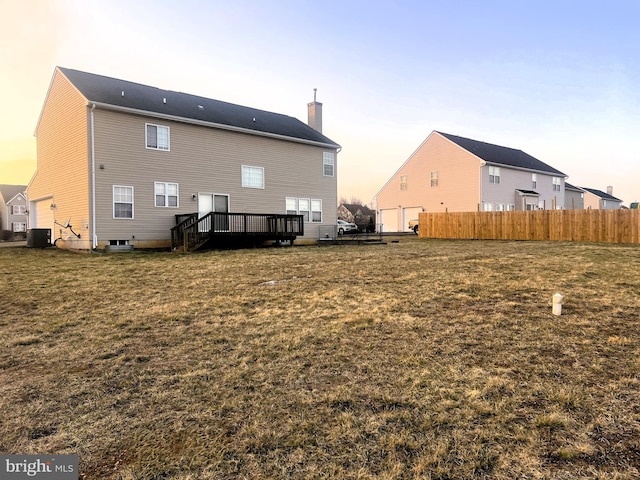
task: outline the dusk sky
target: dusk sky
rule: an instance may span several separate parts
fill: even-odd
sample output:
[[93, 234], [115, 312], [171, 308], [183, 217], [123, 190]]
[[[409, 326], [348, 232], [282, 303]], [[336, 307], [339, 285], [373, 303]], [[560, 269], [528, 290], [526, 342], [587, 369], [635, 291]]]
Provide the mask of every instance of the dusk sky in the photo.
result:
[[0, 183], [27, 184], [35, 170], [36, 144], [33, 134], [56, 65], [281, 113], [307, 121], [306, 104], [312, 100], [314, 87], [323, 106], [323, 133], [343, 147], [338, 157], [338, 196], [369, 201], [433, 130], [520, 149], [567, 174], [570, 184], [604, 190], [610, 185], [625, 205], [640, 198], [640, 1], [515, 1], [348, 1], [265, 0], [261, 1], [65, 0], [0, 0]]

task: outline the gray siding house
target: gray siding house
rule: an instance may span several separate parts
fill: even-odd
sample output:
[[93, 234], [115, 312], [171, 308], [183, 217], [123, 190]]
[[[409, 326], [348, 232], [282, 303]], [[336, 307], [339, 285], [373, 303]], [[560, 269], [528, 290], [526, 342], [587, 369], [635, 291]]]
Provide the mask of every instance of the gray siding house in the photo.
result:
[[584, 190], [569, 183], [565, 181], [565, 209], [584, 209]]
[[25, 194], [26, 186], [22, 185], [8, 185], [4, 184], [0, 186], [0, 230], [10, 231], [14, 233], [26, 233], [27, 227], [27, 203]]
[[27, 188], [31, 228], [51, 228], [57, 246], [76, 249], [92, 249], [112, 245], [132, 245], [138, 248], [162, 248], [171, 246], [171, 230], [181, 215], [223, 212], [296, 214], [304, 216], [304, 235], [295, 242], [316, 241], [321, 225], [335, 225], [337, 204], [337, 154], [341, 147], [321, 133], [322, 103], [309, 102], [309, 117], [316, 129], [289, 116], [75, 70], [56, 67], [36, 129], [38, 149], [37, 171]]
[[474, 140], [437, 131], [433, 131], [418, 148], [392, 176], [376, 195], [379, 222], [387, 232], [406, 231], [410, 220], [417, 219], [420, 212], [451, 212], [556, 209], [565, 206], [564, 185], [566, 174], [520, 150]]

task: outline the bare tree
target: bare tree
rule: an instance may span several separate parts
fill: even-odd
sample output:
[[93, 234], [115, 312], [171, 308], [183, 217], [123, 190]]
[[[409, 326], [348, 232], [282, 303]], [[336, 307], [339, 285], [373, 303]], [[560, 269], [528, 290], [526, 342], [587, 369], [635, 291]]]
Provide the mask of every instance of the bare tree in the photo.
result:
[[364, 204], [360, 198], [353, 196], [352, 195], [348, 201], [345, 196], [341, 196], [339, 199], [339, 205], [344, 204], [360, 205], [364, 205]]

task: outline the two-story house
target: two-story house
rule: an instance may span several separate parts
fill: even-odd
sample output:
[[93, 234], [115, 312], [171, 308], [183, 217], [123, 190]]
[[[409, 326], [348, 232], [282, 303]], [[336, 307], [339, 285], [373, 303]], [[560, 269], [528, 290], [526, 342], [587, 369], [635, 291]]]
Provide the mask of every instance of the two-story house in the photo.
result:
[[309, 118], [315, 128], [289, 116], [75, 70], [56, 67], [36, 129], [38, 151], [37, 171], [27, 188], [30, 228], [52, 228], [58, 246], [77, 249], [101, 248], [107, 245], [132, 245], [138, 248], [160, 248], [171, 246], [171, 229], [182, 215], [228, 212], [295, 214], [304, 218], [304, 236], [295, 241], [315, 241], [321, 225], [335, 225], [337, 204], [337, 155], [341, 147], [321, 133], [322, 104], [315, 101], [308, 104]]
[[5, 185], [0, 185], [0, 230], [10, 231], [14, 233], [26, 233], [27, 229], [27, 204], [25, 192], [27, 186], [21, 185]]
[[584, 193], [584, 208], [589, 209], [620, 209], [622, 205], [622, 200], [613, 196], [613, 187], [609, 186], [606, 192], [596, 189], [584, 187], [581, 187]]
[[565, 174], [522, 151], [440, 132], [434, 130], [376, 194], [378, 217], [384, 232], [406, 231], [410, 220], [417, 219], [420, 212], [445, 212], [526, 210], [563, 208]]

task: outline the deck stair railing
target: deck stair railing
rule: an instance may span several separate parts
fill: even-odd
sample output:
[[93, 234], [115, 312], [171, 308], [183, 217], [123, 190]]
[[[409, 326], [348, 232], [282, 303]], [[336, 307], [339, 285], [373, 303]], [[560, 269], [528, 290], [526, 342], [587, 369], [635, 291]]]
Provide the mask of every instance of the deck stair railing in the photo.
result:
[[174, 250], [194, 251], [208, 244], [214, 245], [219, 244], [231, 245], [238, 244], [258, 244], [268, 240], [293, 242], [297, 236], [304, 236], [304, 224], [303, 215], [276, 214], [235, 213], [211, 212], [199, 218], [198, 213], [176, 215], [177, 225], [171, 229], [172, 246]]

